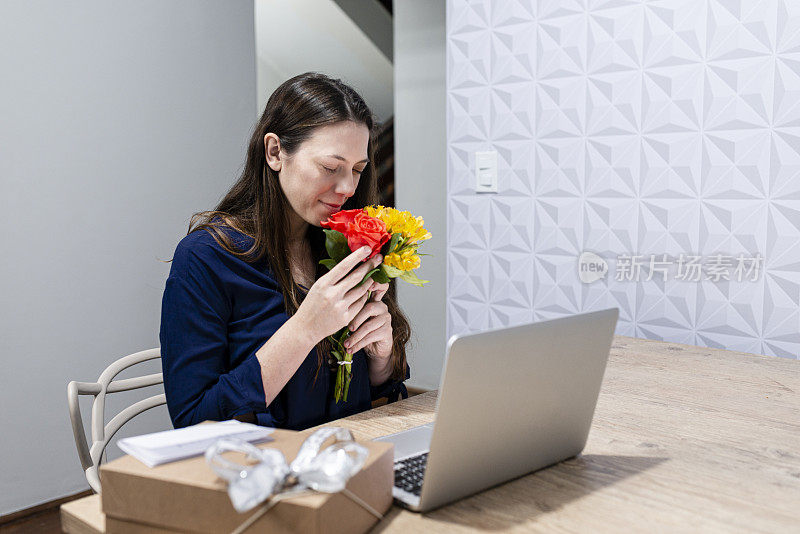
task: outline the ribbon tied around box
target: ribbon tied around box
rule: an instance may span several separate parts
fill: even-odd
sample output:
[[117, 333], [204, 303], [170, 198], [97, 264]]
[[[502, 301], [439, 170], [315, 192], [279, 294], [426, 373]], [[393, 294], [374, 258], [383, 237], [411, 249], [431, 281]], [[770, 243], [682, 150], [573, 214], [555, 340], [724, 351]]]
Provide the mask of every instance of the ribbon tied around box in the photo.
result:
[[[263, 512], [284, 498], [310, 490], [326, 493], [342, 492], [380, 519], [382, 515], [346, 488], [347, 481], [361, 470], [369, 454], [367, 449], [354, 441], [350, 430], [340, 427], [327, 427], [315, 431], [303, 442], [295, 459], [289, 465], [280, 450], [267, 448], [261, 449], [248, 442], [233, 438], [222, 438], [206, 450], [205, 457], [208, 464], [220, 477], [228, 481], [228, 494], [235, 509], [241, 513], [249, 511], [271, 497], [271, 503]], [[247, 458], [256, 462], [252, 465], [243, 465], [225, 458], [222, 453], [236, 451], [246, 454]], [[332, 436], [335, 440], [333, 444], [321, 450], [322, 445]]]

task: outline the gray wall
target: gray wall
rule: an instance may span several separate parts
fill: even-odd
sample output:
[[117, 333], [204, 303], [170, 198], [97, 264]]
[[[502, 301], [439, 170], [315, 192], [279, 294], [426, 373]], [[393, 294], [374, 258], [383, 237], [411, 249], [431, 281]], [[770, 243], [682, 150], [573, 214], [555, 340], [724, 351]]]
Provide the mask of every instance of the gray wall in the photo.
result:
[[[393, 115], [392, 61], [358, 24], [367, 22], [360, 17], [357, 24], [334, 0], [257, 0], [255, 5], [256, 29], [256, 50], [258, 65], [258, 109], [262, 111], [270, 94], [282, 83], [289, 78], [308, 71], [317, 71], [341, 79], [358, 91], [381, 123]], [[376, 4], [368, 11], [384, 9], [374, 0], [357, 0], [359, 4]], [[370, 13], [362, 13], [364, 19], [370, 19]], [[391, 28], [391, 21], [387, 21], [386, 28]], [[377, 29], [370, 26], [370, 33]]]
[[412, 376], [408, 384], [423, 388], [436, 388], [439, 384], [446, 343], [446, 179], [445, 76], [445, 0], [408, 0], [394, 3], [395, 127], [395, 162], [396, 206], [400, 209], [409, 210], [425, 219], [425, 226], [433, 235], [419, 251], [433, 255], [424, 257], [417, 275], [431, 282], [420, 288], [400, 282], [397, 290], [400, 304], [410, 321], [413, 334], [409, 358]]
[[[108, 363], [125, 354], [158, 346], [160, 300], [169, 265], [158, 260], [169, 259], [193, 212], [211, 207], [229, 187], [242, 163], [256, 99], [253, 0], [228, 1], [162, 0], [54, 2], [5, 0], [0, 7], [0, 211], [3, 215], [0, 269], [0, 354], [3, 380], [0, 389], [0, 515], [88, 488], [75, 453], [66, 407], [66, 384], [71, 379], [94, 380]], [[124, 430], [128, 435], [170, 427], [165, 408], [147, 414]]]

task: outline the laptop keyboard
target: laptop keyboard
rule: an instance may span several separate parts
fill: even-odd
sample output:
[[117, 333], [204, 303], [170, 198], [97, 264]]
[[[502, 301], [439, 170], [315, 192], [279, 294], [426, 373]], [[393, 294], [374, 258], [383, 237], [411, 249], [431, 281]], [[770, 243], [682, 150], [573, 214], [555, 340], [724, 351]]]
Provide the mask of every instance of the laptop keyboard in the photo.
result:
[[395, 478], [394, 485], [399, 488], [414, 495], [419, 496], [421, 492], [421, 489], [428, 457], [428, 452], [419, 455], [407, 458], [394, 464], [394, 474]]

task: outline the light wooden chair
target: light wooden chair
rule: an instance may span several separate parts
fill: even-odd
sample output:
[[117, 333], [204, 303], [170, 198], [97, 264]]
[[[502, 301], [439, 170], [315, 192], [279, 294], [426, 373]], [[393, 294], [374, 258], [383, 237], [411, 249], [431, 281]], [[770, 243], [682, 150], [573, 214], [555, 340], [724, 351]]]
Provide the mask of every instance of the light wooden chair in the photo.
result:
[[[101, 374], [96, 382], [83, 382], [71, 381], [68, 385], [67, 391], [70, 419], [78, 454], [88, 482], [92, 489], [97, 493], [101, 493], [101, 487], [98, 470], [108, 443], [120, 428], [131, 419], [147, 410], [166, 403], [165, 394], [155, 395], [139, 401], [125, 408], [105, 424], [105, 400], [107, 394], [137, 389], [164, 383], [162, 373], [158, 373], [119, 380], [113, 380], [122, 371], [139, 363], [160, 358], [160, 347], [135, 353], [121, 358], [109, 365]], [[88, 443], [79, 406], [79, 395], [93, 395], [91, 426], [91, 447]]]

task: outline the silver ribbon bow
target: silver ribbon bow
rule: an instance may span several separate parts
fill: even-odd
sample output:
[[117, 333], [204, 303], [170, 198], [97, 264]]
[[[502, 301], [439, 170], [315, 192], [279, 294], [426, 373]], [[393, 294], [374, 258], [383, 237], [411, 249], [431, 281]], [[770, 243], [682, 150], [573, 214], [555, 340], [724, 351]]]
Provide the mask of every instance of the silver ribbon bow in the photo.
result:
[[[282, 494], [299, 492], [309, 489], [326, 493], [335, 493], [344, 490], [348, 480], [361, 469], [369, 453], [365, 447], [354, 442], [350, 430], [339, 427], [327, 427], [313, 432], [303, 443], [292, 464], [287, 464], [284, 455], [276, 449], [261, 449], [245, 441], [233, 438], [220, 439], [205, 451], [206, 461], [219, 476], [228, 481], [228, 494], [235, 509], [241, 513], [252, 509], [274, 494]], [[227, 459], [221, 455], [228, 451], [238, 451], [246, 454], [248, 458], [257, 462], [253, 465], [242, 465]], [[321, 445], [332, 436], [336, 442], [320, 451]]]

